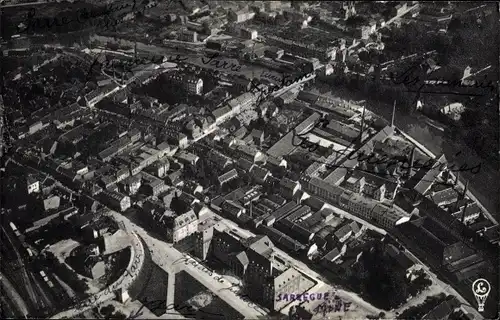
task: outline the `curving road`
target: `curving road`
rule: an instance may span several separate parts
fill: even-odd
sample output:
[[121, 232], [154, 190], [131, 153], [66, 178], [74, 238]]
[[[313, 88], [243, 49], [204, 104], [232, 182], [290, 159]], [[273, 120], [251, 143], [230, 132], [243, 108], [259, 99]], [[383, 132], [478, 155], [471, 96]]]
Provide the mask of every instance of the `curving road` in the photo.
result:
[[70, 309], [59, 313], [50, 318], [52, 319], [67, 318], [74, 318], [81, 313], [109, 300], [115, 297], [115, 291], [121, 288], [127, 289], [133, 282], [143, 266], [145, 258], [144, 251], [145, 250], [139, 238], [136, 234], [132, 234], [131, 258], [125, 272], [115, 282], [105, 289], [97, 293]]
[[232, 284], [226, 280], [217, 281], [214, 276], [202, 271], [191, 264], [184, 264], [185, 255], [176, 249], [170, 244], [159, 240], [150, 236], [143, 228], [138, 226], [126, 217], [114, 211], [111, 214], [116, 221], [121, 221], [129, 228], [141, 236], [150, 250], [153, 261], [161, 267], [165, 272], [170, 273], [174, 270], [185, 271], [216, 295], [247, 318], [253, 319], [267, 315], [267, 312], [256, 306], [244, 300], [233, 292], [227, 289], [231, 288]]
[[[329, 282], [325, 277], [311, 269], [304, 263], [291, 257], [284, 251], [276, 247], [272, 248], [277, 254], [277, 256], [286, 262], [291, 266], [309, 277], [314, 279], [318, 284], [309, 291], [316, 292], [317, 287], [323, 289], [328, 287], [334, 288], [338, 296], [354, 303], [360, 308], [366, 309], [367, 313], [376, 313], [385, 312], [387, 315], [387, 311], [377, 308], [364, 300], [355, 293], [341, 289], [334, 285], [329, 283]], [[210, 211], [212, 215], [217, 217], [221, 220], [218, 222], [223, 224], [245, 238], [255, 236], [255, 234], [247, 230], [240, 227], [232, 221], [219, 216], [212, 211]]]

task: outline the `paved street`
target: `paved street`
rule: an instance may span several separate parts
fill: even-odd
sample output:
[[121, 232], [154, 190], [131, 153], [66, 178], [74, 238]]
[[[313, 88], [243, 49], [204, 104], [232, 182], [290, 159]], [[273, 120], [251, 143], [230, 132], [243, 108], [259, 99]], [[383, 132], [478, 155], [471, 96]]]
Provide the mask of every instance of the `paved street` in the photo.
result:
[[[319, 283], [308, 292], [318, 292], [318, 287], [322, 290], [327, 290], [328, 286], [327, 281], [323, 276], [312, 270], [306, 265], [304, 263], [293, 258], [280, 249], [275, 247], [275, 250], [281, 258], [297, 269], [315, 280]], [[388, 312], [377, 308], [365, 301], [355, 293], [341, 289], [332, 284], [330, 290], [335, 290], [338, 296], [348, 301], [351, 301], [359, 307], [365, 309], [368, 313], [377, 314], [384, 311], [387, 317], [394, 316], [396, 311], [400, 312], [409, 307], [408, 303], [392, 312]], [[426, 271], [431, 277], [434, 283], [435, 283], [441, 288], [442, 292], [456, 296], [463, 304], [468, 305], [468, 302], [452, 287], [439, 280], [435, 274], [423, 263], [414, 256], [415, 262], [423, 266]], [[225, 225], [230, 229], [232, 229], [244, 239], [255, 235], [251, 232], [241, 228], [235, 223], [232, 221], [219, 216], [212, 211], [209, 214], [222, 220], [219, 222]], [[483, 318], [474, 308], [466, 308], [476, 316], [476, 319], [481, 319]], [[375, 227], [376, 229], [380, 229], [386, 235], [386, 231]], [[289, 306], [284, 310], [288, 311]], [[363, 224], [367, 224], [363, 220]]]
[[[284, 260], [296, 269], [314, 279], [318, 284], [308, 292], [320, 292], [319, 289], [326, 291], [336, 291], [337, 295], [346, 301], [350, 301], [358, 307], [367, 311], [367, 314], [377, 314], [381, 312], [385, 313], [387, 317], [396, 317], [395, 313], [396, 311], [400, 312], [408, 307], [408, 304], [391, 312], [379, 309], [362, 299], [358, 294], [341, 289], [337, 286], [328, 284], [328, 280], [318, 273], [310, 269], [306, 264], [291, 257], [280, 249], [275, 247], [275, 250], [280, 258]], [[468, 304], [466, 300], [454, 290], [451, 286], [447, 285], [437, 278], [435, 274], [431, 272], [427, 266], [417, 259], [416, 262], [423, 266], [432, 279], [441, 289], [444, 293], [455, 295], [464, 304]], [[212, 210], [210, 215], [219, 218], [221, 223], [234, 231], [240, 236], [246, 238], [256, 235], [251, 232], [241, 228], [235, 223], [216, 214]], [[386, 231], [368, 224], [368, 227], [386, 235]], [[472, 312], [479, 319], [483, 319], [475, 309], [473, 309], [468, 312]], [[360, 220], [366, 226], [367, 222], [356, 217], [356, 221]], [[288, 312], [290, 305], [285, 308], [283, 313]], [[346, 214], [343, 210], [336, 208], [333, 209], [342, 211], [341, 214]], [[347, 213], [346, 217], [350, 219], [351, 215]]]
[[[308, 276], [318, 283], [314, 288], [318, 288], [329, 289], [330, 291], [337, 290], [337, 295], [348, 301], [351, 301], [361, 308], [365, 309], [369, 313], [375, 314], [384, 311], [375, 307], [362, 299], [355, 293], [340, 289], [336, 286], [328, 283], [328, 282], [323, 276], [309, 268], [306, 264], [291, 257], [281, 249], [275, 247], [274, 249], [279, 257], [301, 272]], [[231, 221], [223, 218], [212, 212], [211, 214], [222, 220], [220, 222], [227, 226], [228, 228], [236, 230], [237, 234], [247, 238], [256, 235], [249, 231], [241, 228], [238, 225]]]
[[143, 238], [151, 252], [153, 261], [159, 265], [165, 272], [170, 272], [175, 269], [178, 271], [182, 270], [187, 272], [202, 284], [236, 310], [248, 318], [252, 319], [267, 314], [262, 310], [257, 310], [257, 308], [250, 307], [248, 303], [229, 290], [232, 285], [229, 281], [223, 280], [222, 283], [214, 279], [214, 277], [200, 270], [191, 264], [184, 264], [184, 255], [172, 246], [172, 245], [149, 236], [145, 230], [132, 222], [126, 217], [116, 212], [112, 212], [113, 217], [118, 221], [122, 221], [126, 226], [138, 234]]
[[[132, 255], [126, 270], [116, 281], [107, 288], [91, 296], [71, 309], [61, 312], [53, 316], [52, 319], [67, 318], [74, 318], [81, 313], [109, 300], [113, 299], [115, 296], [115, 291], [121, 288], [128, 288], [136, 278], [141, 269], [144, 262], [144, 251], [145, 249], [137, 236], [138, 235], [132, 235], [132, 242], [131, 253]], [[137, 266], [137, 268], [132, 268], [133, 264]]]
[[[472, 313], [475, 319], [485, 319], [476, 309], [471, 307], [468, 301], [455, 290], [452, 286], [445, 283], [438, 278], [436, 274], [429, 269], [423, 262], [410, 252], [411, 251], [405, 250], [409, 254], [413, 261], [419, 264], [424, 268], [426, 272], [431, 278], [433, 282], [439, 286], [442, 291], [448, 295], [454, 295], [459, 300], [463, 307], [467, 309], [467, 312]], [[403, 308], [399, 308], [397, 311], [401, 312]]]

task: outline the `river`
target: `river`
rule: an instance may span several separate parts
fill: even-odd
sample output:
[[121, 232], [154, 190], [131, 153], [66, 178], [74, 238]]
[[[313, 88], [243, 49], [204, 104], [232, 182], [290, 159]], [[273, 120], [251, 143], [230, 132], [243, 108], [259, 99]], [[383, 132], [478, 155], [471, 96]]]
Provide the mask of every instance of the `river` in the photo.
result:
[[[460, 179], [462, 182], [469, 181], [469, 189], [496, 220], [500, 220], [500, 203], [498, 195], [500, 194], [500, 173], [491, 165], [487, 163], [482, 159], [462, 141], [454, 139], [444, 132], [432, 126], [421, 120], [421, 116], [414, 115], [410, 115], [401, 110], [396, 107], [395, 122], [396, 127], [401, 129], [427, 148], [436, 155], [445, 154], [447, 160], [458, 168], [465, 163], [470, 168], [480, 163], [482, 164], [480, 172], [476, 174], [465, 172], [460, 172]], [[391, 121], [393, 105], [381, 102], [367, 100], [366, 107], [371, 111], [381, 116], [388, 121]], [[327, 87], [328, 92], [321, 94], [329, 96], [335, 96], [347, 99], [363, 100], [367, 98], [360, 94], [356, 95], [340, 88], [334, 91]]]

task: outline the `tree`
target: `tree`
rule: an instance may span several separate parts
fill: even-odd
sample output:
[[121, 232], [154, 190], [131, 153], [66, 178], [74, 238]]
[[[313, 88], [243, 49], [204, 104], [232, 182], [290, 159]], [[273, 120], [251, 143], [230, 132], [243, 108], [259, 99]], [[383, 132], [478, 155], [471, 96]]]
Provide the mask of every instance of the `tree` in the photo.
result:
[[458, 31], [462, 26], [462, 24], [459, 18], [455, 17], [453, 17], [450, 21], [448, 25], [447, 31], [452, 33]]
[[370, 61], [370, 57], [368, 51], [364, 50], [366, 51], [363, 51], [359, 52], [358, 56], [360, 60], [364, 62], [368, 62]]
[[126, 315], [119, 311], [116, 311], [116, 312], [109, 316], [107, 319], [118, 319], [122, 320], [127, 319]]
[[349, 18], [345, 21], [346, 26], [353, 27], [354, 27], [366, 24], [367, 21], [366, 18], [365, 18], [361, 16], [357, 15]]
[[363, 254], [358, 265], [356, 267], [356, 271], [355, 276], [360, 286], [362, 294], [368, 297], [373, 304], [379, 307], [387, 310], [398, 306], [405, 301], [408, 295], [408, 281], [403, 270], [395, 266], [391, 258], [384, 255], [384, 247], [377, 243], [376, 246], [370, 250], [366, 250]]
[[115, 310], [115, 307], [112, 305], [108, 305], [101, 308], [100, 313], [107, 318], [109, 318]]

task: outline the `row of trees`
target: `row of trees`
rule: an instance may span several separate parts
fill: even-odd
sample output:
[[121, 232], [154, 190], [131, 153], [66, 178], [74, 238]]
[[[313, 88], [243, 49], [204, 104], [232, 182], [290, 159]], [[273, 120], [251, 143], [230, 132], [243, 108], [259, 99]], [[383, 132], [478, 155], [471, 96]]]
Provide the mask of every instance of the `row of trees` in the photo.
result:
[[444, 301], [451, 299], [453, 296], [447, 296], [443, 293], [433, 296], [428, 296], [423, 303], [416, 306], [413, 306], [405, 310], [398, 316], [402, 319], [414, 320], [421, 319], [429, 312], [434, 308]]

